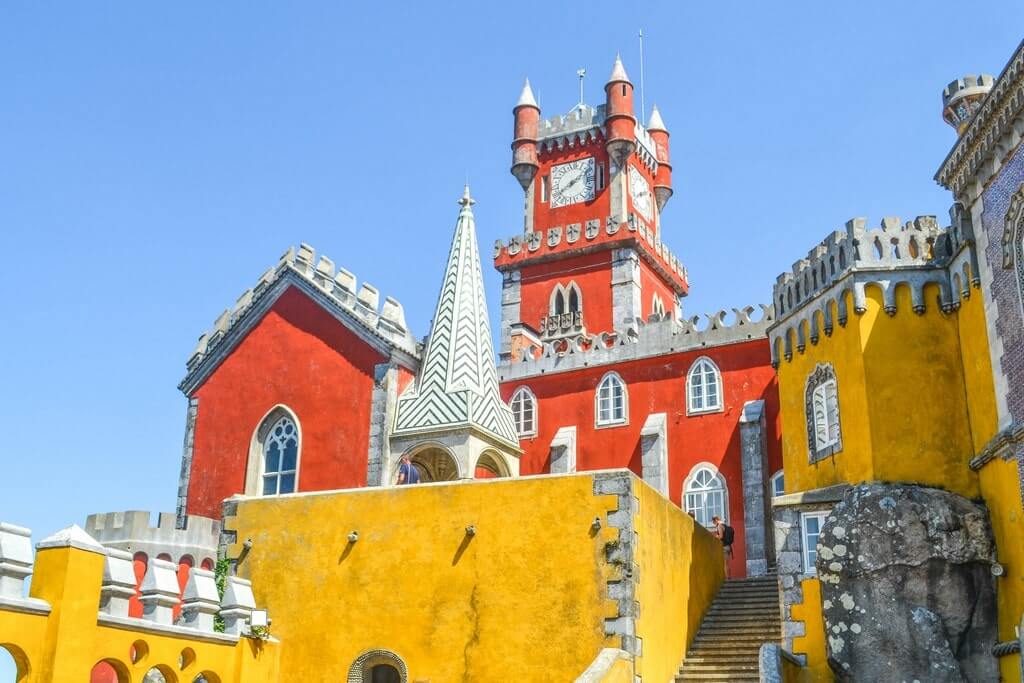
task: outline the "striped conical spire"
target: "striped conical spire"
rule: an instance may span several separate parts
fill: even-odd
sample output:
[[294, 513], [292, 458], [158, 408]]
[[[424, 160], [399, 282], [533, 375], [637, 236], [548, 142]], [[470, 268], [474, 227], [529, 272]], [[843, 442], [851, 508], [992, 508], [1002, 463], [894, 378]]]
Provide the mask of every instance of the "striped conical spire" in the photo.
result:
[[518, 440], [511, 410], [500, 398], [483, 279], [472, 208], [474, 203], [467, 185], [459, 202], [461, 206], [423, 363], [415, 383], [399, 400], [394, 435], [469, 425], [505, 443], [517, 448]]

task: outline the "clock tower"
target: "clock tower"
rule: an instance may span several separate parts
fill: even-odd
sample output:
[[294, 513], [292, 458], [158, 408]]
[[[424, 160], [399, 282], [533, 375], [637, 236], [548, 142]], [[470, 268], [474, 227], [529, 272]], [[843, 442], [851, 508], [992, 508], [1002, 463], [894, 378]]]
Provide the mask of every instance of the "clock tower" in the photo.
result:
[[672, 193], [668, 133], [656, 106], [646, 127], [639, 124], [634, 109], [633, 86], [618, 56], [605, 86], [605, 102], [593, 108], [582, 102], [566, 114], [544, 119], [528, 80], [514, 108], [513, 172], [525, 193], [523, 233], [495, 246], [495, 267], [503, 273], [502, 329], [502, 359], [514, 359], [548, 341], [571, 343], [589, 335], [626, 330], [653, 315], [678, 314], [678, 301], [688, 290], [685, 268], [662, 241], [661, 212]]

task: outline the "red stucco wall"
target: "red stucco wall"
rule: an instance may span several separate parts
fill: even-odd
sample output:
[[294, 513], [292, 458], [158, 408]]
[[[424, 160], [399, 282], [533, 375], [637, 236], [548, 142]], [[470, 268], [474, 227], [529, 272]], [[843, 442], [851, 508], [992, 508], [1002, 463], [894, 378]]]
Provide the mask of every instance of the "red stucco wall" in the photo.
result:
[[194, 394], [199, 400], [187, 510], [189, 514], [220, 517], [222, 500], [244, 490], [246, 466], [253, 434], [266, 414], [277, 404], [287, 405], [297, 416], [301, 432], [298, 491], [365, 486], [374, 365], [387, 359], [298, 290], [290, 287]]
[[[739, 420], [744, 402], [764, 398], [768, 436], [769, 475], [782, 467], [777, 387], [766, 338], [754, 341], [569, 372], [538, 376], [521, 382], [509, 382], [502, 385], [502, 397], [508, 400], [517, 387], [528, 386], [538, 399], [538, 431], [536, 437], [522, 439], [521, 474], [535, 474], [550, 471], [550, 442], [561, 426], [577, 426], [577, 471], [626, 467], [641, 475], [640, 432], [648, 414], [666, 412], [669, 450], [669, 498], [680, 505], [683, 482], [694, 466], [701, 462], [713, 463], [726, 478], [729, 497], [729, 522], [736, 530], [732, 576], [745, 574], [745, 556]], [[685, 398], [686, 376], [694, 360], [707, 355], [719, 366], [723, 381], [724, 411], [688, 417]], [[595, 428], [595, 391], [602, 377], [611, 370], [618, 372], [628, 387], [628, 425]]]

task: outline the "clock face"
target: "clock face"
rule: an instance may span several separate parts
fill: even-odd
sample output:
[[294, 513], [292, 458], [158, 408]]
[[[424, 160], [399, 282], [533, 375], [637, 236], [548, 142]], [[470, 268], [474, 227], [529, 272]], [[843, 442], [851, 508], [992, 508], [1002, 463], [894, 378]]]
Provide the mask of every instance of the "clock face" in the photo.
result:
[[634, 166], [629, 165], [629, 190], [633, 206], [647, 221], [651, 221], [653, 217], [653, 202], [649, 184], [641, 173]]
[[578, 160], [555, 166], [551, 170], [551, 193], [550, 204], [552, 208], [556, 208], [592, 200], [595, 195], [595, 162], [593, 157]]

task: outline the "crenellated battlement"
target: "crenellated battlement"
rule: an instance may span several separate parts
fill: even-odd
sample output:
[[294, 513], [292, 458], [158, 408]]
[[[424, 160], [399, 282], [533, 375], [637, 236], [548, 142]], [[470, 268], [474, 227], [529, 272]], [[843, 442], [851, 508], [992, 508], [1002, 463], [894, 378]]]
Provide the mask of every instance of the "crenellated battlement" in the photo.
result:
[[[202, 672], [206, 680], [272, 680], [264, 676], [277, 670], [276, 640], [251, 629], [256, 605], [250, 581], [227, 575], [223, 597], [219, 593], [213, 571], [192, 567], [183, 591], [180, 586], [175, 563], [158, 559], [148, 561], [146, 573], [138, 587], [131, 553], [104, 547], [77, 525], [68, 527], [39, 542], [33, 558], [30, 530], [0, 522], [0, 616], [5, 624], [4, 645], [16, 654], [20, 675], [32, 671], [50, 672], [45, 680], [73, 680], [73, 674], [89, 670], [100, 658], [126, 680], [143, 680], [153, 670], [168, 672], [192, 669], [187, 680]], [[141, 617], [129, 616], [129, 605], [137, 590], [143, 609]], [[259, 636], [261, 652], [255, 652], [240, 639]], [[78, 561], [54, 561], [48, 554], [64, 552]], [[28, 576], [33, 575], [31, 594], [43, 597], [24, 597]], [[224, 622], [223, 632], [216, 631], [213, 618], [218, 614]], [[180, 608], [182, 617], [175, 622], [174, 613]]]
[[[206, 359], [217, 356], [217, 351], [224, 341], [231, 337], [239, 322], [244, 319], [249, 311], [265, 309], [281, 290], [279, 286], [287, 280], [309, 287], [312, 294], [325, 297], [370, 337], [418, 359], [420, 349], [416, 340], [407, 326], [402, 305], [392, 297], [385, 297], [381, 308], [379, 291], [374, 285], [365, 282], [358, 286], [356, 276], [345, 268], [336, 266], [333, 260], [323, 254], [317, 259], [314, 247], [304, 243], [297, 248], [291, 247], [280, 258], [277, 265], [268, 269], [253, 288], [246, 290], [238, 299], [233, 307], [224, 311], [215, 321], [211, 330], [201, 335], [195, 349], [187, 362], [188, 374], [180, 386], [183, 390], [194, 384], [193, 378]], [[271, 301], [261, 307], [269, 295]]]
[[909, 287], [912, 310], [918, 314], [925, 314], [928, 304], [924, 295], [925, 287], [933, 283], [939, 290], [938, 306], [946, 314], [958, 309], [962, 300], [969, 297], [971, 288], [980, 286], [971, 223], [957, 204], [951, 209], [952, 226], [941, 228], [935, 216], [927, 215], [905, 222], [895, 217], [884, 217], [878, 227], [868, 229], [866, 219], [856, 218], [846, 222], [845, 231], [833, 232], [777, 278], [772, 292], [778, 318], [770, 331], [774, 364], [782, 354], [788, 359], [792, 354], [790, 338], [794, 329], [797, 349], [802, 351], [806, 344], [804, 328], [808, 328], [811, 343], [816, 343], [822, 333], [830, 335], [835, 321], [844, 326], [849, 316], [846, 294], [851, 294], [855, 314], [866, 312], [865, 286], [877, 286], [882, 292], [885, 312], [891, 316], [897, 313], [896, 289], [901, 285]]
[[670, 311], [663, 316], [653, 314], [645, 321], [638, 319], [624, 331], [591, 335], [586, 334], [564, 339], [542, 342], [540, 348], [520, 359], [502, 362], [498, 367], [500, 381], [505, 382], [534, 376], [635, 360], [643, 358], [765, 338], [768, 330], [775, 320], [773, 306], [760, 304], [761, 314], [757, 320], [752, 317], [756, 309], [752, 306], [732, 309], [733, 315], [730, 323], [728, 313], [724, 310], [702, 316], [694, 316], [677, 320]]
[[613, 216], [589, 219], [581, 223], [572, 223], [565, 226], [554, 226], [544, 230], [536, 230], [510, 237], [507, 242], [499, 239], [494, 242], [493, 255], [498, 269], [528, 258], [543, 257], [570, 247], [584, 246], [589, 243], [599, 243], [602, 235], [617, 240], [633, 238], [640, 244], [647, 261], [672, 280], [681, 284], [682, 294], [688, 287], [688, 274], [686, 268], [652, 228], [648, 228], [645, 222], [631, 212], [624, 223]]
[[165, 553], [177, 560], [184, 555], [190, 555], [197, 565], [205, 558], [216, 558], [221, 528], [220, 520], [193, 515], [185, 516], [184, 528], [178, 528], [176, 514], [159, 512], [157, 525], [151, 525], [151, 513], [147, 511], [126, 511], [93, 514], [88, 516], [84, 531], [104, 546], [123, 550], [142, 551], [153, 557]]
[[[605, 140], [606, 104], [595, 107], [579, 105], [566, 114], [555, 116], [539, 121], [537, 139], [538, 149], [541, 153], [564, 150]], [[653, 173], [657, 173], [658, 165], [656, 154], [656, 146], [650, 134], [641, 124], [637, 123], [634, 130], [637, 146], [635, 153], [640, 161]]]

